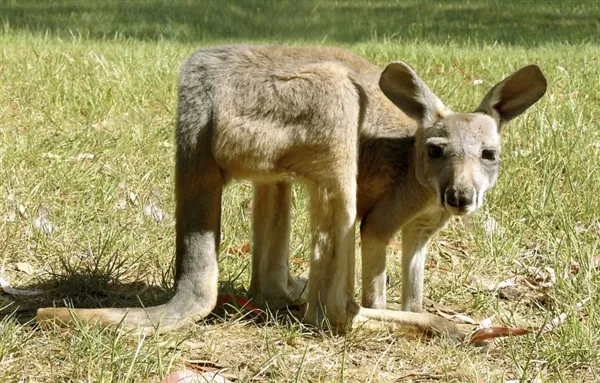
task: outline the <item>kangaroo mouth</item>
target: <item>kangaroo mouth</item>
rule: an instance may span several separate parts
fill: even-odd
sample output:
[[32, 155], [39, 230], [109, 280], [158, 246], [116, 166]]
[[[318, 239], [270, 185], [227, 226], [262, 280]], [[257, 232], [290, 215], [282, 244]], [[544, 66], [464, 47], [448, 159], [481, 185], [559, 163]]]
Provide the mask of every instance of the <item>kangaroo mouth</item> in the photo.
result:
[[451, 206], [447, 204], [444, 204], [443, 207], [454, 216], [462, 216], [467, 215], [471, 213], [475, 210], [474, 205], [471, 209], [471, 206], [461, 207], [457, 207]]

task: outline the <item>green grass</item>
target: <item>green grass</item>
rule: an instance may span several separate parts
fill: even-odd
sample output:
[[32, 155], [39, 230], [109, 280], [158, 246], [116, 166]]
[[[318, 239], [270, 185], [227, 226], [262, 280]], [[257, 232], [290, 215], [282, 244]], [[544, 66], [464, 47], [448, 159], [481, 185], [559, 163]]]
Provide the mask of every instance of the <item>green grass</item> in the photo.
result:
[[[600, 60], [600, 9], [595, 2], [347, 2], [343, 1], [215, 2], [82, 2], [70, 1], [23, 2], [0, 0], [0, 228], [0, 249], [6, 277], [15, 287], [43, 289], [42, 296], [16, 298], [0, 294], [0, 381], [157, 381], [169, 372], [204, 359], [242, 381], [393, 381], [409, 375], [414, 381], [432, 375], [443, 381], [500, 381], [541, 376], [548, 381], [592, 381], [600, 376], [600, 269], [593, 267], [592, 258], [600, 252]], [[178, 68], [183, 59], [200, 46], [229, 42], [258, 42], [300, 44], [326, 44], [346, 47], [380, 65], [399, 59], [409, 62], [447, 104], [458, 110], [473, 110], [487, 89], [516, 68], [532, 62], [541, 66], [549, 81], [548, 94], [526, 114], [509, 125], [503, 133], [502, 174], [483, 209], [502, 226], [491, 239], [479, 225], [472, 231], [456, 220], [431, 244], [429, 261], [452, 271], [426, 271], [426, 296], [478, 319], [494, 316], [494, 323], [524, 327], [540, 326], [563, 312], [571, 312], [564, 324], [552, 333], [499, 340], [488, 348], [456, 347], [441, 339], [417, 340], [359, 330], [340, 338], [309, 331], [288, 315], [256, 321], [233, 309], [219, 310], [200, 324], [178, 333], [145, 338], [84, 326], [40, 328], [30, 322], [36, 307], [64, 303], [98, 307], [163, 303], [171, 294], [174, 247], [173, 138]], [[248, 286], [250, 255], [229, 251], [249, 241], [251, 188], [244, 182], [229, 186], [224, 201], [220, 289], [242, 295]], [[557, 272], [557, 283], [535, 296], [529, 293], [521, 300], [505, 300], [473, 284], [473, 278], [494, 282], [526, 273], [525, 266], [550, 266]], [[291, 254], [302, 259], [310, 257], [304, 189], [295, 189]], [[398, 250], [390, 249], [390, 305], [398, 308], [400, 267]], [[48, 235], [34, 223], [44, 209], [55, 229]], [[159, 223], [143, 211], [152, 201], [167, 214]], [[12, 269], [15, 262], [28, 262], [34, 269], [32, 276]], [[592, 297], [580, 313], [574, 313], [575, 303]], [[568, 274], [573, 261], [581, 266], [577, 276]], [[294, 274], [306, 272], [306, 265], [293, 263]], [[471, 79], [483, 79], [482, 85], [473, 85]]]

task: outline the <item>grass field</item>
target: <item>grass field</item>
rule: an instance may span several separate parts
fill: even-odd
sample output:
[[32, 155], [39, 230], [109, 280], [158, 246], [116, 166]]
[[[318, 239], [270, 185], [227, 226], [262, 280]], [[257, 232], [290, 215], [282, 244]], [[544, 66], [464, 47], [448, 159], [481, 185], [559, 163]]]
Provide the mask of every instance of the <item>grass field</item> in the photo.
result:
[[[0, 259], [4, 277], [15, 288], [41, 290], [40, 296], [0, 295], [0, 382], [103, 381], [158, 381], [169, 372], [188, 368], [224, 370], [226, 376], [235, 381], [354, 382], [434, 381], [470, 382], [541, 381], [592, 381], [600, 378], [600, 267], [594, 259], [600, 252], [600, 10], [597, 2], [561, 2], [277, 1], [224, 2], [162, 1], [0, 1]], [[343, 337], [311, 331], [289, 315], [253, 317], [243, 310], [221, 309], [197, 325], [175, 334], [141, 337], [86, 326], [38, 327], [32, 320], [36, 307], [52, 305], [94, 306], [150, 305], [165, 301], [172, 292], [172, 264], [174, 253], [173, 136], [178, 68], [183, 59], [200, 46], [230, 42], [322, 44], [346, 47], [382, 66], [398, 58], [411, 64], [446, 103], [456, 110], [473, 110], [488, 88], [521, 65], [537, 63], [548, 78], [549, 90], [542, 100], [503, 131], [502, 172], [482, 211], [468, 224], [455, 220], [430, 244], [425, 296], [478, 320], [490, 317], [495, 325], [538, 328], [565, 312], [565, 322], [549, 333], [499, 339], [483, 347], [457, 346], [444, 339], [407, 339], [385, 332], [354, 331]], [[248, 286], [251, 187], [245, 182], [229, 186], [224, 199], [220, 286], [223, 293], [243, 295]], [[306, 273], [310, 247], [303, 188], [297, 187], [294, 194], [292, 253], [294, 274]], [[400, 250], [389, 247], [389, 306], [400, 307]], [[504, 294], [485, 287], [515, 276], [528, 278]], [[554, 270], [556, 278], [536, 279], [531, 270], [539, 267]], [[497, 224], [492, 236], [484, 228], [492, 217]]]

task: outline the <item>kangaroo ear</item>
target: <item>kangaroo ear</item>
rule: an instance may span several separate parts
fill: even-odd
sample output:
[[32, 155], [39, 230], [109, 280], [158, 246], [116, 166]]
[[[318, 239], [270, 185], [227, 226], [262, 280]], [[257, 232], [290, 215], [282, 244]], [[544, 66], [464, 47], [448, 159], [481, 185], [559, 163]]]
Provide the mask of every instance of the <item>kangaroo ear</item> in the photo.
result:
[[425, 83], [415, 72], [410, 66], [402, 62], [392, 62], [384, 70], [380, 78], [379, 85], [383, 93], [398, 107], [407, 115], [418, 122], [422, 126], [431, 126], [438, 119], [443, 116], [447, 115], [449, 111], [439, 99], [428, 87]]
[[498, 124], [499, 128], [512, 119], [522, 113], [537, 101], [545, 94], [547, 87], [547, 81], [539, 67], [535, 65], [531, 65], [520, 69], [515, 72], [493, 87], [486, 95], [476, 111], [484, 113], [494, 118]]

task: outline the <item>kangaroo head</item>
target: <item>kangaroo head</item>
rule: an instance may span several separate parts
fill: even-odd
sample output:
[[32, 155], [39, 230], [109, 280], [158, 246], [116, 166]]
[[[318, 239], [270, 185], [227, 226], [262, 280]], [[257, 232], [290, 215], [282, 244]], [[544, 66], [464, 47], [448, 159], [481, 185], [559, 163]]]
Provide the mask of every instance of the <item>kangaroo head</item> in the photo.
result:
[[452, 214], [459, 215], [471, 213], [482, 205], [485, 193], [496, 183], [499, 170], [500, 133], [504, 124], [523, 112], [543, 96], [546, 90], [546, 80], [539, 67], [532, 65], [520, 69], [493, 87], [486, 95], [477, 109], [470, 113], [453, 112], [446, 107], [409, 65], [401, 62], [395, 62], [388, 65], [381, 75], [379, 85], [384, 94], [407, 115], [418, 122], [418, 127], [415, 137], [415, 155], [416, 177], [421, 184], [436, 193], [440, 204]]

